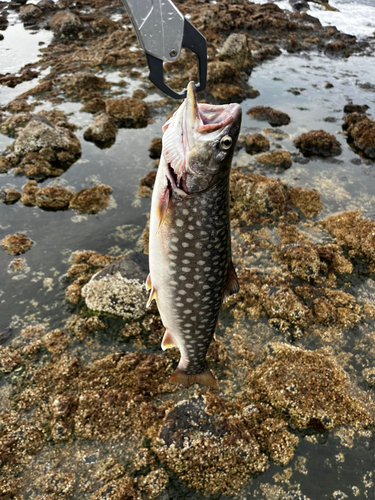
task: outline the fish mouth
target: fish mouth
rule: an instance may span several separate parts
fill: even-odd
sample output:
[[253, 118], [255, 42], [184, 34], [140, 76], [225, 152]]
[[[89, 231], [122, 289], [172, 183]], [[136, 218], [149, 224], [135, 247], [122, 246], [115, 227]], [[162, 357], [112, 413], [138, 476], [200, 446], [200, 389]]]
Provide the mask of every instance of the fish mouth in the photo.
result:
[[241, 109], [239, 105], [235, 103], [220, 106], [203, 103], [198, 104], [194, 82], [189, 82], [187, 89], [187, 94], [185, 102], [185, 128], [184, 132], [188, 134], [193, 131], [199, 134], [203, 134], [213, 132], [222, 129], [236, 119]]

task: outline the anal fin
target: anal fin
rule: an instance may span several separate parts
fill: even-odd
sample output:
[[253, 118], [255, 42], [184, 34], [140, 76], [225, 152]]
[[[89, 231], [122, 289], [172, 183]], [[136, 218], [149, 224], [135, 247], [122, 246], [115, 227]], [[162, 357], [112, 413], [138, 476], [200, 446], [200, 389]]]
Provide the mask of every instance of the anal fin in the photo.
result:
[[176, 347], [175, 341], [174, 340], [172, 336], [168, 330], [166, 330], [161, 344], [162, 350], [165, 350], [171, 348]]
[[154, 287], [153, 289], [152, 287], [148, 301], [146, 305], [146, 307], [149, 307], [153, 299], [154, 301], [154, 298], [157, 303], [157, 293]]
[[226, 301], [229, 297], [229, 296], [234, 294], [238, 292], [240, 288], [236, 272], [232, 261], [231, 261], [229, 266], [227, 280], [226, 287], [224, 293], [224, 301]]
[[198, 384], [204, 386], [210, 387], [217, 390], [220, 390], [219, 386], [215, 378], [211, 372], [208, 368], [203, 372], [198, 374], [188, 374], [181, 368], [178, 367], [169, 379], [169, 383], [176, 385], [181, 385], [187, 388], [194, 384]]

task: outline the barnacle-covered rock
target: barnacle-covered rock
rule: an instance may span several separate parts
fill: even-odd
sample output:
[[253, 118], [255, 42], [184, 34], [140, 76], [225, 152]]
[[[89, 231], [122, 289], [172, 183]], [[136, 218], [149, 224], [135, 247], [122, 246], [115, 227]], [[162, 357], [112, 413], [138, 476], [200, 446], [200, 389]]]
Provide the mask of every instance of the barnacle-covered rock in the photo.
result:
[[112, 192], [112, 187], [102, 184], [101, 184], [93, 188], [90, 188], [82, 190], [74, 194], [69, 203], [69, 207], [76, 211], [80, 213], [84, 213], [95, 214], [107, 208], [110, 202], [110, 196]]
[[2, 239], [0, 243], [3, 249], [4, 250], [13, 255], [17, 255], [25, 253], [26, 251], [30, 249], [33, 243], [32, 240], [25, 235], [21, 233], [14, 233], [16, 234], [9, 235]]
[[79, 17], [71, 11], [67, 10], [68, 11], [59, 12], [55, 14], [49, 22], [49, 26], [55, 35], [73, 35], [83, 30], [83, 24]]
[[326, 429], [331, 429], [339, 425], [350, 425], [357, 427], [370, 425], [372, 420], [363, 403], [351, 395], [348, 375], [325, 350], [311, 351], [285, 344], [274, 343], [269, 345], [265, 361], [252, 372], [248, 379], [249, 385], [256, 394], [257, 399], [267, 401], [274, 407], [286, 413], [296, 426], [301, 429], [311, 427], [320, 432]]
[[270, 107], [262, 106], [255, 106], [257, 107], [250, 108], [247, 112], [248, 115], [258, 120], [267, 121], [272, 126], [279, 127], [277, 126], [286, 125], [290, 123], [290, 117], [286, 113], [276, 110]]
[[268, 153], [263, 154], [257, 157], [256, 160], [263, 165], [268, 165], [273, 167], [287, 169], [291, 167], [292, 163], [291, 156], [289, 151], [281, 150], [276, 149]]
[[354, 146], [362, 152], [366, 156], [372, 159], [375, 159], [375, 121], [369, 118], [362, 114], [363, 118], [350, 125], [347, 132], [350, 139], [354, 142]]
[[228, 61], [232, 64], [237, 68], [244, 71], [249, 74], [254, 64], [252, 59], [252, 55], [248, 40], [246, 34], [237, 33], [233, 33], [226, 39], [223, 46], [220, 51], [219, 55], [219, 59], [223, 61]]
[[278, 318], [286, 321], [292, 325], [300, 327], [306, 327], [308, 321], [311, 317], [311, 311], [298, 298], [291, 290], [275, 286], [264, 285], [261, 290], [260, 299], [262, 305], [270, 318]]
[[16, 190], [12, 189], [3, 189], [5, 190], [0, 190], [0, 201], [1, 201], [6, 204], [13, 204], [17, 202], [21, 197], [21, 193]]
[[35, 204], [40, 208], [53, 211], [66, 209], [69, 207], [69, 203], [73, 196], [73, 193], [67, 189], [63, 187], [53, 186], [49, 186], [42, 188], [38, 189], [35, 194]]
[[119, 127], [132, 128], [142, 128], [147, 126], [149, 115], [148, 105], [143, 101], [139, 99], [127, 98], [122, 98], [120, 99], [110, 99], [105, 102], [106, 108], [106, 113], [111, 116]]
[[270, 142], [266, 137], [261, 134], [247, 134], [245, 140], [245, 144], [246, 152], [250, 154], [255, 154], [264, 152], [269, 150], [270, 146]]
[[293, 141], [297, 148], [305, 155], [316, 155], [325, 157], [341, 155], [341, 146], [337, 139], [331, 134], [322, 130], [313, 131], [307, 132], [298, 137]]
[[309, 245], [305, 243], [293, 243], [295, 244], [286, 245], [279, 250], [277, 254], [277, 258], [288, 266], [289, 270], [293, 276], [308, 281], [317, 278], [320, 270], [320, 261], [319, 254], [313, 245]]
[[95, 117], [93, 121], [89, 127], [85, 130], [84, 135], [84, 139], [95, 143], [101, 145], [106, 145], [110, 144], [112, 145], [116, 137], [118, 129], [115, 122], [113, 118], [109, 116], [105, 113], [101, 113]]

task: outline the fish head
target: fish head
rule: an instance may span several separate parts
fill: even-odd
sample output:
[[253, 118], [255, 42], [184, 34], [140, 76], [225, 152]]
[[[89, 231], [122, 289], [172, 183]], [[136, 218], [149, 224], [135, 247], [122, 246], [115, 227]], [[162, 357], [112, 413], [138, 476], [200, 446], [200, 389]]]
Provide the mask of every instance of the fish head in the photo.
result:
[[212, 105], [197, 102], [194, 83], [190, 82], [187, 89], [187, 97], [172, 117], [163, 128], [164, 133], [163, 140], [163, 154], [173, 179], [174, 184], [188, 194], [204, 191], [228, 175], [235, 146], [240, 131], [241, 119], [241, 108], [238, 104]]

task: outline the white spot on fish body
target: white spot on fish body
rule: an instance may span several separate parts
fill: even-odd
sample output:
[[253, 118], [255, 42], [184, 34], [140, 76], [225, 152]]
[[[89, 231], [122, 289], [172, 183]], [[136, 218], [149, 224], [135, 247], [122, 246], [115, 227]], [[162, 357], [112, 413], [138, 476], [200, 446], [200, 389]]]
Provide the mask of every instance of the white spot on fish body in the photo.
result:
[[193, 230], [195, 229], [193, 225], [189, 225], [188, 228], [188, 229], [192, 231]]
[[183, 220], [179, 219], [176, 219], [176, 222], [175, 222], [178, 227], [183, 227], [184, 223]]
[[190, 260], [186, 259], [182, 260], [182, 263], [185, 264], [189, 264], [190, 262]]
[[196, 263], [201, 266], [205, 264], [205, 261], [201, 260], [200, 260]]
[[176, 237], [172, 237], [171, 240], [173, 243], [177, 243], [179, 240], [180, 239]]
[[182, 242], [182, 247], [186, 248], [190, 245], [188, 243], [184, 242]]
[[180, 290], [177, 292], [181, 295], [186, 295], [186, 291], [184, 290]]
[[169, 257], [170, 259], [175, 260], [177, 259], [177, 256], [172, 254], [170, 254]]
[[179, 279], [184, 281], [185, 279], [186, 281], [186, 277], [182, 275], [181, 276], [180, 274]]
[[202, 289], [205, 290], [212, 288], [208, 285], [203, 285]]
[[194, 237], [194, 235], [190, 233], [187, 233], [186, 232], [185, 237], [189, 239], [193, 239]]
[[177, 252], [178, 251], [178, 247], [177, 247], [174, 245], [170, 245], [170, 247], [172, 250]]
[[191, 258], [195, 257], [195, 254], [191, 252], [186, 252], [185, 255], [187, 257], [193, 257]]
[[182, 213], [184, 214], [182, 215], [188, 215], [189, 213], [190, 212], [186, 209], [183, 209]]
[[194, 299], [192, 298], [186, 298], [186, 302], [190, 303], [193, 302]]
[[190, 272], [191, 268], [187, 267], [183, 267], [182, 270], [184, 272]]
[[194, 285], [190, 283], [186, 283], [185, 286], [186, 288], [190, 288], [189, 289], [194, 287]]
[[209, 272], [211, 269], [211, 267], [206, 267], [202, 270], [205, 272]]

